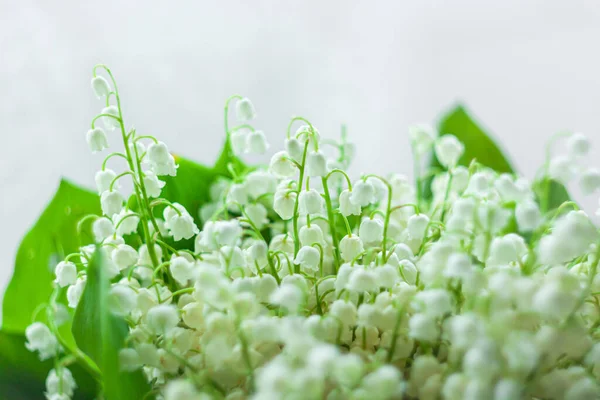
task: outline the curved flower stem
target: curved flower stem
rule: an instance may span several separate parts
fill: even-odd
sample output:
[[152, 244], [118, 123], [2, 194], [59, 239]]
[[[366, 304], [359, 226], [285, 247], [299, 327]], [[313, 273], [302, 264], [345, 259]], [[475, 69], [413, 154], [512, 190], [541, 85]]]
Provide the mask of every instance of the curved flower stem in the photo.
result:
[[[326, 206], [331, 237], [332, 237], [333, 252], [335, 260], [334, 266], [334, 270], [336, 273], [341, 265], [341, 259], [339, 247], [339, 238], [338, 240], [335, 224], [335, 216], [334, 212], [331, 198], [327, 181], [326, 177], [322, 177], [322, 186], [323, 186], [325, 202]], [[351, 231], [347, 220], [345, 219], [346, 224], [349, 231]]]
[[390, 183], [385, 179], [377, 175], [366, 175], [364, 179], [371, 177], [378, 179], [385, 184], [388, 190], [388, 194], [387, 205], [384, 222], [383, 234], [382, 249], [382, 261], [387, 259], [386, 255], [387, 247], [386, 249], [387, 239], [387, 234], [389, 226], [390, 218], [392, 211], [392, 203], [393, 199], [392, 194], [392, 187]]
[[127, 161], [128, 161], [127, 156], [124, 154], [119, 152], [115, 152], [110, 154], [104, 159], [102, 166], [102, 170], [103, 172], [106, 168], [106, 165], [109, 159], [113, 158], [114, 157], [119, 157], [123, 158]]
[[[293, 211], [293, 217], [292, 224], [293, 222], [294, 242], [294, 259], [297, 255], [300, 247], [298, 222], [299, 216], [299, 195], [297, 195], [296, 198]], [[302, 187], [304, 177], [306, 156], [309, 142], [306, 141], [304, 148], [301, 165], [300, 165], [298, 185], [297, 186], [297, 192], [299, 193]]]

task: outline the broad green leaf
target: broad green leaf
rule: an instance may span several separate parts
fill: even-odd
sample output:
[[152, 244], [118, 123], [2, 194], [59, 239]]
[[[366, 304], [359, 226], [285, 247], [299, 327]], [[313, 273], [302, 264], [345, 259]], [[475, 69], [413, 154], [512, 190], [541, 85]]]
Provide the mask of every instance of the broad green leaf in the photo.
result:
[[[512, 173], [514, 170], [510, 163], [490, 135], [483, 130], [474, 120], [463, 106], [459, 105], [443, 116], [439, 123], [438, 131], [440, 135], [448, 134], [452, 134], [458, 138], [465, 146], [465, 151], [459, 162], [460, 165], [468, 166], [474, 158], [480, 163], [500, 173]], [[434, 156], [432, 167], [440, 167], [440, 164]]]
[[538, 203], [547, 207], [547, 210], [541, 210], [544, 211], [551, 211], [556, 209], [561, 206], [564, 202], [572, 200], [565, 186], [554, 180], [546, 178], [533, 184], [533, 190], [536, 195]]
[[102, 252], [96, 250], [88, 266], [86, 287], [76, 310], [72, 328], [73, 335], [79, 348], [95, 362], [102, 374], [104, 399], [111, 400], [141, 399], [151, 389], [139, 370], [132, 373], [121, 371], [119, 365], [119, 350], [123, 348], [128, 334], [128, 327], [125, 321], [112, 314], [109, 308], [109, 297], [110, 282], [105, 273]]
[[99, 196], [95, 193], [81, 188], [63, 179], [56, 194], [31, 230], [27, 233], [18, 250], [13, 275], [5, 293], [3, 303], [3, 322], [2, 326], [5, 331], [22, 333], [31, 322], [32, 313], [41, 304], [47, 302], [52, 291], [53, 271], [56, 264], [66, 255], [77, 250], [81, 244], [76, 231], [78, 221], [87, 214], [100, 214]]
[[[40, 361], [36, 353], [28, 351], [25, 347], [25, 340], [24, 335], [0, 331], [0, 400], [9, 400], [42, 399], [45, 388], [45, 381], [49, 371], [54, 367], [53, 360]], [[74, 394], [74, 400], [89, 400], [94, 399], [96, 395], [95, 382], [84, 370], [77, 365], [70, 365], [69, 369], [72, 373], [78, 386]]]

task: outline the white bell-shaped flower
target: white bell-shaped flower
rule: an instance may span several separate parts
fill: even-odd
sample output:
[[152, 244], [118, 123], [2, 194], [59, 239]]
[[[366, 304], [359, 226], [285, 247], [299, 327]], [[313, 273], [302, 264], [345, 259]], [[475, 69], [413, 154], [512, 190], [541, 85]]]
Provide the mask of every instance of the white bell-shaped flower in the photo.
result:
[[59, 367], [58, 370], [54, 369], [50, 370], [45, 382], [46, 388], [46, 396], [49, 397], [56, 395], [63, 394], [69, 397], [73, 396], [74, 391], [77, 387], [77, 385], [70, 370], [64, 367]]
[[291, 313], [297, 313], [305, 300], [305, 296], [301, 289], [295, 284], [288, 283], [286, 284], [282, 284], [270, 297], [270, 302], [274, 304], [282, 307]]
[[463, 143], [458, 140], [454, 135], [447, 134], [442, 136], [436, 141], [435, 146], [435, 150], [436, 156], [441, 165], [447, 168], [452, 168], [456, 166], [465, 149]]
[[515, 215], [518, 227], [520, 232], [531, 232], [539, 227], [543, 220], [540, 209], [537, 203], [531, 200], [527, 200], [516, 204]]
[[[95, 175], [95, 180], [97, 188], [99, 194], [109, 190], [111, 184], [117, 175], [113, 170], [107, 168], [99, 171]], [[118, 189], [120, 186], [118, 180], [113, 186], [114, 189]]]
[[97, 76], [92, 78], [91, 83], [92, 88], [97, 98], [101, 98], [107, 96], [111, 91], [110, 86], [108, 82], [104, 77], [100, 76]]
[[367, 244], [377, 244], [381, 242], [383, 238], [383, 223], [380, 219], [375, 219], [365, 218], [361, 223], [359, 229], [359, 236], [362, 241]]
[[137, 302], [137, 294], [129, 285], [116, 284], [111, 287], [108, 298], [109, 308], [113, 314], [121, 316], [129, 315], [136, 306]]
[[375, 274], [376, 274], [379, 287], [385, 288], [389, 289], [395, 286], [395, 284], [400, 280], [400, 275], [397, 268], [389, 264], [385, 264], [385, 265], [378, 267], [374, 270]]
[[298, 139], [294, 138], [286, 139], [285, 148], [286, 151], [293, 160], [299, 163], [303, 163], [302, 162], [304, 151], [304, 143], [301, 143]]
[[115, 227], [117, 227], [116, 231], [118, 235], [122, 236], [127, 235], [133, 234], [137, 231], [140, 218], [133, 212], [129, 210], [123, 209], [117, 214], [113, 215], [112, 219]]
[[181, 285], [183, 286], [187, 285], [190, 280], [194, 278], [194, 263], [189, 260], [185, 257], [181, 256], [176, 256], [171, 259], [169, 269], [173, 278]]
[[123, 208], [124, 203], [125, 199], [121, 193], [115, 190], [111, 191], [107, 190], [101, 194], [101, 207], [104, 215], [111, 217], [116, 214], [120, 213]]
[[288, 153], [284, 151], [281, 151], [274, 154], [271, 159], [270, 164], [270, 171], [275, 175], [279, 177], [291, 177], [295, 175], [297, 171], [295, 164], [291, 161]]
[[153, 163], [158, 164], [164, 164], [168, 163], [170, 154], [168, 148], [165, 143], [159, 141], [159, 142], [151, 144], [148, 148], [147, 152], [148, 160]]
[[323, 245], [325, 244], [324, 234], [320, 226], [314, 223], [309, 226], [307, 225], [301, 227], [299, 231], [299, 236], [300, 242], [302, 246], [310, 246], [316, 243]]
[[364, 246], [362, 241], [359, 236], [353, 235], [345, 235], [342, 239], [339, 244], [340, 253], [344, 261], [350, 262], [360, 254], [364, 251]]
[[149, 197], [155, 198], [159, 197], [162, 189], [166, 183], [158, 179], [157, 175], [152, 171], [144, 171], [144, 176], [143, 180], [146, 191]]
[[294, 258], [294, 263], [299, 265], [305, 272], [312, 271], [319, 271], [320, 253], [318, 249], [314, 247], [310, 246], [304, 246], [299, 250], [295, 260]]
[[177, 309], [174, 305], [160, 304], [150, 309], [146, 316], [146, 321], [149, 327], [155, 334], [160, 335], [168, 334], [171, 330], [177, 326], [180, 320], [179, 314]]
[[137, 251], [132, 247], [125, 244], [120, 244], [112, 253], [112, 259], [116, 266], [121, 270], [128, 268], [134, 265], [137, 261], [139, 256]]
[[260, 203], [255, 203], [253, 204], [249, 204], [244, 208], [244, 212], [247, 217], [254, 225], [257, 229], [261, 230], [269, 221], [267, 217], [268, 213], [267, 209]]
[[354, 184], [350, 197], [351, 202], [362, 207], [368, 206], [372, 201], [374, 197], [375, 191], [372, 184], [367, 181], [361, 180]]
[[429, 315], [418, 313], [412, 316], [409, 321], [409, 336], [417, 340], [428, 342], [435, 342], [439, 335], [439, 331], [435, 317], [433, 315]]
[[245, 184], [248, 195], [254, 199], [256, 199], [261, 196], [275, 192], [277, 184], [276, 178], [271, 174], [267, 171], [261, 170], [256, 170], [246, 175]]
[[246, 152], [256, 154], [264, 154], [268, 150], [269, 146], [264, 132], [260, 131], [254, 131], [249, 133], [247, 139], [247, 145]]
[[409, 127], [409, 134], [412, 146], [417, 155], [421, 155], [427, 152], [432, 146], [434, 142], [437, 135], [436, 131], [432, 126], [424, 124], [420, 124]]
[[357, 266], [353, 270], [350, 275], [348, 280], [347, 289], [357, 292], [363, 292], [367, 291], [371, 292], [375, 292], [379, 290], [379, 287], [376, 273], [374, 271], [365, 269]]
[[416, 214], [408, 218], [407, 224], [407, 228], [409, 236], [413, 239], [421, 240], [423, 239], [430, 221], [428, 216], [424, 214]]
[[54, 272], [56, 276], [55, 282], [61, 287], [75, 284], [77, 279], [77, 269], [75, 264], [71, 262], [67, 261], [62, 261], [57, 264]]
[[580, 133], [575, 133], [569, 137], [567, 143], [567, 148], [571, 157], [577, 158], [582, 157], [588, 154], [591, 147], [590, 141], [584, 134]]
[[563, 184], [568, 184], [573, 178], [575, 174], [575, 164], [573, 160], [569, 157], [565, 156], [558, 156], [553, 158], [552, 158], [548, 167], [548, 171], [551, 178]]
[[67, 290], [67, 296], [66, 294], [69, 308], [76, 308], [79, 302], [84, 290], [86, 285], [86, 281], [85, 277], [79, 277], [74, 285], [69, 286]]
[[106, 129], [111, 130], [111, 131], [115, 129], [120, 127], [119, 116], [119, 111], [117, 106], [112, 105], [102, 109], [101, 114], [106, 114], [111, 116], [106, 116], [102, 117], [102, 121]]
[[214, 229], [214, 234], [216, 242], [218, 246], [236, 246], [242, 235], [242, 229], [239, 222], [236, 220], [230, 220], [228, 221], [220, 221], [216, 222]]
[[416, 294], [414, 307], [420, 311], [436, 317], [441, 317], [452, 312], [452, 300], [448, 292], [443, 289], [427, 289]]
[[236, 117], [241, 121], [248, 121], [256, 118], [256, 114], [255, 109], [252, 103], [249, 98], [243, 97], [245, 98], [239, 99], [236, 103]]
[[100, 128], [89, 129], [86, 135], [86, 140], [90, 149], [93, 153], [101, 151], [109, 147], [107, 137], [105, 132]]
[[250, 133], [250, 129], [238, 129], [231, 133], [230, 138], [231, 143], [231, 147], [235, 155], [239, 155], [248, 152], [248, 137]]
[[43, 361], [55, 356], [59, 350], [59, 346], [57, 338], [53, 335], [48, 327], [44, 324], [40, 322], [35, 322], [28, 326], [25, 331], [25, 336], [27, 340], [25, 347], [30, 351], [35, 352], [35, 351], [39, 352], [39, 358]]
[[311, 177], [323, 177], [328, 174], [327, 164], [327, 160], [325, 156], [322, 152], [318, 151], [312, 151], [307, 155], [306, 164], [306, 174]]
[[319, 214], [323, 209], [324, 201], [320, 193], [313, 189], [305, 191], [301, 191], [298, 198], [300, 211], [303, 214]]
[[273, 210], [284, 220], [290, 220], [293, 216], [296, 199], [297, 196], [295, 192], [289, 192], [284, 194], [276, 194], [273, 205]]
[[169, 381], [166, 385], [164, 389], [164, 400], [187, 400], [202, 399], [203, 397], [198, 391], [192, 381], [187, 380], [179, 378]]
[[[193, 219], [182, 205], [174, 202], [171, 207], [166, 207], [163, 213], [163, 216], [165, 221], [165, 225], [176, 242], [182, 239], [188, 239], [200, 232]], [[173, 207], [177, 208], [178, 212], [173, 209]]]
[[92, 224], [92, 230], [94, 237], [97, 242], [100, 242], [109, 236], [114, 234], [115, 230], [113, 222], [109, 219], [105, 217], [100, 217], [95, 220]]
[[347, 188], [340, 193], [339, 200], [339, 210], [341, 214], [347, 217], [351, 215], [361, 215], [361, 208], [360, 204], [356, 204], [351, 201], [352, 192], [350, 192]]
[[583, 172], [580, 178], [580, 186], [584, 195], [590, 195], [594, 193], [600, 189], [600, 170], [596, 168], [590, 168]]

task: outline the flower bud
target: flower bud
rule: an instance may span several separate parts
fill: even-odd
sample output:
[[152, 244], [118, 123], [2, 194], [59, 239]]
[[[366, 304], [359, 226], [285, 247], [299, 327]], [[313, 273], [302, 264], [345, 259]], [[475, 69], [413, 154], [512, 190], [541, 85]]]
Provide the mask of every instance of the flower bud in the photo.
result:
[[315, 247], [309, 246], [304, 246], [299, 250], [294, 262], [295, 264], [299, 264], [302, 269], [307, 272], [310, 271], [319, 271], [320, 253]]
[[352, 194], [353, 193], [346, 189], [340, 193], [339, 200], [339, 210], [341, 214], [347, 217], [350, 215], [361, 215], [361, 206], [351, 201]]
[[[99, 194], [109, 190], [111, 184], [116, 177], [116, 173], [112, 170], [107, 168], [103, 170], [98, 171], [95, 175], [95, 180], [97, 188]], [[116, 182], [113, 186], [114, 189], [118, 189], [120, 186], [119, 182]]]
[[303, 214], [318, 214], [322, 211], [323, 207], [324, 201], [320, 194], [315, 189], [311, 189], [307, 191], [301, 191], [298, 198], [299, 204], [300, 209]]
[[464, 152], [464, 147], [463, 143], [458, 140], [454, 135], [446, 134], [441, 137], [436, 141], [435, 146], [435, 150], [436, 156], [438, 160], [443, 166], [447, 168], [451, 168], [455, 167]]
[[66, 261], [60, 261], [54, 270], [56, 277], [55, 283], [56, 281], [61, 288], [66, 286], [75, 284], [77, 277], [77, 269], [74, 263]]
[[365, 243], [370, 244], [377, 244], [381, 242], [383, 238], [383, 225], [382, 220], [365, 218], [361, 223], [359, 230], [359, 236], [361, 240]]
[[104, 215], [111, 217], [116, 214], [117, 214], [122, 210], [125, 200], [122, 194], [115, 190], [111, 191], [107, 190], [101, 194], [101, 207]]
[[288, 153], [284, 151], [281, 151], [274, 154], [271, 159], [270, 164], [270, 171], [277, 176], [282, 177], [290, 177], [294, 175], [297, 171], [296, 167], [290, 159]]
[[306, 160], [306, 172], [308, 176], [313, 177], [324, 177], [328, 172], [327, 166], [327, 162], [326, 158], [322, 152], [318, 151], [314, 151], [309, 153]]
[[91, 83], [92, 88], [95, 94], [98, 98], [101, 98], [108, 95], [111, 91], [110, 86], [108, 82], [104, 77], [100, 76], [97, 76], [92, 78]]
[[100, 128], [89, 129], [86, 135], [86, 139], [90, 149], [93, 153], [101, 151], [109, 147], [108, 144], [107, 137], [104, 131]]
[[248, 98], [245, 97], [237, 101], [236, 106], [236, 117], [241, 121], [248, 121], [256, 118], [256, 113], [254, 107], [252, 103]]
[[269, 147], [269, 145], [265, 136], [264, 132], [260, 131], [254, 131], [248, 134], [247, 141], [247, 147], [246, 152], [250, 153], [259, 154], [264, 154]]
[[364, 251], [363, 241], [356, 235], [347, 235], [342, 238], [339, 244], [340, 253], [344, 261], [351, 262], [356, 257]]

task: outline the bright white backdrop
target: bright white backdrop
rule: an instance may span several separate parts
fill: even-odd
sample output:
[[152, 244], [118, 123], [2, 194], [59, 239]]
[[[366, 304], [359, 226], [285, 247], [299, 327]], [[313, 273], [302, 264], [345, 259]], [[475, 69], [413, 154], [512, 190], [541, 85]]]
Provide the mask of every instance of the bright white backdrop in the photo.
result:
[[[386, 172], [392, 170], [412, 173], [406, 130], [411, 123], [431, 120], [457, 100], [463, 101], [499, 138], [519, 169], [530, 177], [543, 160], [543, 142], [555, 132], [566, 128], [585, 132], [600, 147], [600, 48], [600, 3], [594, 0], [416, 1], [361, 1], [351, 0], [277, 1], [273, 0], [197, 1], [105, 0], [101, 2], [80, 1], [0, 0], [0, 222], [0, 289], [8, 281], [18, 243], [53, 193], [61, 175], [91, 187], [101, 158], [90, 156], [83, 136], [100, 105], [89, 89], [91, 67], [100, 61], [109, 64], [119, 79], [127, 121], [141, 132], [159, 135], [176, 152], [210, 164], [222, 142], [222, 105], [229, 94], [240, 93], [252, 98], [259, 113], [258, 125], [275, 145], [280, 145], [289, 116], [302, 115], [312, 120], [325, 136], [336, 136], [343, 121], [359, 150], [354, 171]], [[597, 200], [584, 199], [590, 212]]]

